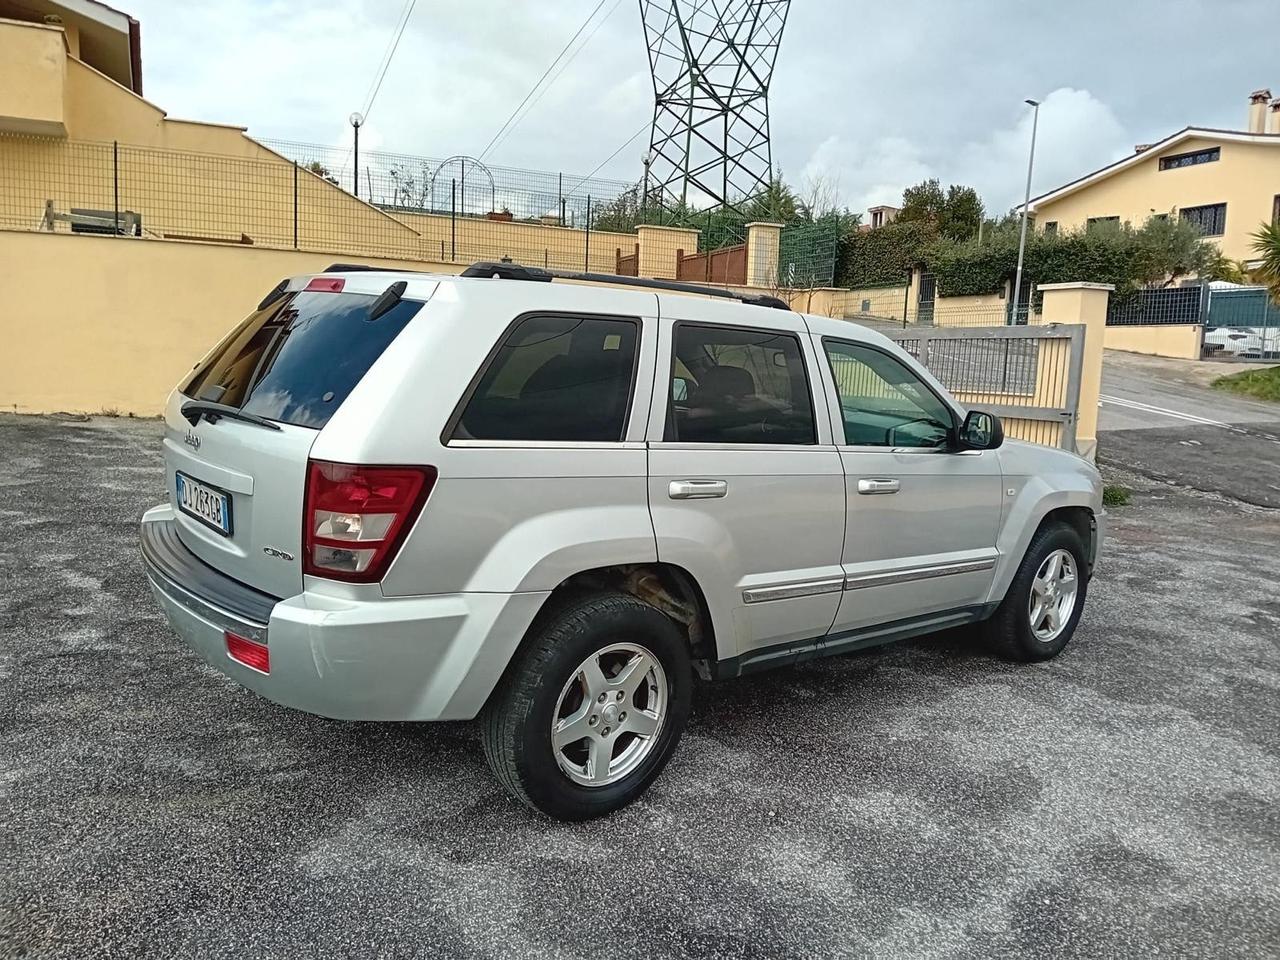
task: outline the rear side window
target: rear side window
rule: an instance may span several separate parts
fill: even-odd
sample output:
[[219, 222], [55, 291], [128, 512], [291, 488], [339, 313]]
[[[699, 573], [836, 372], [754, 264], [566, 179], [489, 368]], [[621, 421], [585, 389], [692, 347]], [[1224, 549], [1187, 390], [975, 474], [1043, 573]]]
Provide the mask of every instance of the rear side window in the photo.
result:
[[368, 319], [375, 296], [343, 293], [303, 292], [288, 296], [249, 317], [213, 354], [181, 390], [186, 396], [227, 404], [272, 420], [317, 429], [322, 427], [422, 305], [419, 301], [404, 300], [375, 319]]
[[677, 324], [675, 331], [672, 383], [665, 440], [722, 443], [810, 444], [816, 443], [813, 408], [800, 343], [794, 334], [762, 330]]
[[465, 408], [452, 437], [456, 439], [552, 441], [619, 441], [623, 438], [634, 378], [639, 326], [635, 320], [557, 315], [541, 315], [524, 318], [513, 328], [489, 362]]

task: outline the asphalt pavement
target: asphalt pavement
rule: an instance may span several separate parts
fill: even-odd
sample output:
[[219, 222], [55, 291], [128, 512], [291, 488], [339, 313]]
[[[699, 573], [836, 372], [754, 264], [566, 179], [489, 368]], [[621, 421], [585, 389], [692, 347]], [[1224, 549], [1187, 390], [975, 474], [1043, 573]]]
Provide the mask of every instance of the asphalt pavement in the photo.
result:
[[1258, 506], [1280, 508], [1280, 404], [1244, 398], [1209, 387], [1215, 377], [1249, 368], [1239, 363], [1170, 360], [1106, 351], [1099, 414], [1099, 462], [1106, 467], [1131, 470], [1153, 480], [1220, 495]]
[[987, 658], [954, 633], [699, 689], [689, 731], [663, 777], [641, 801], [611, 818], [577, 826], [552, 823], [509, 801], [487, 771], [471, 725], [339, 724], [273, 706], [208, 669], [168, 631], [148, 593], [136, 553], [136, 520], [164, 491], [156, 422], [0, 417], [0, 958], [648, 957], [1253, 957], [1277, 954], [1280, 936], [1280, 514], [1133, 476], [1135, 504], [1112, 511], [1111, 536], [1076, 639], [1054, 663], [1016, 667]]

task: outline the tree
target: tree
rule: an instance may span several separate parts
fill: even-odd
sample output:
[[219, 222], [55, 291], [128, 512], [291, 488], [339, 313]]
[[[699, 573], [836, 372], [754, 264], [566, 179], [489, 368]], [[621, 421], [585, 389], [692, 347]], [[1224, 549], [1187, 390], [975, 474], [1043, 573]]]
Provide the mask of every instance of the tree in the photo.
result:
[[1261, 263], [1254, 273], [1267, 286], [1273, 299], [1280, 303], [1280, 221], [1269, 224], [1261, 224], [1258, 230], [1251, 235], [1253, 249], [1261, 256]]
[[1214, 253], [1209, 258], [1203, 274], [1204, 278], [1211, 281], [1221, 281], [1239, 284], [1245, 283], [1247, 279], [1247, 273], [1243, 264], [1228, 257], [1215, 247]]
[[340, 183], [328, 168], [318, 161], [312, 161], [303, 168], [335, 185]]
[[963, 241], [976, 238], [985, 215], [985, 208], [976, 191], [971, 187], [956, 185], [950, 185], [938, 221], [940, 234], [954, 240]]
[[900, 222], [928, 221], [935, 223], [940, 222], [946, 202], [946, 198], [941, 188], [938, 180], [934, 178], [904, 189], [900, 211], [896, 219]]

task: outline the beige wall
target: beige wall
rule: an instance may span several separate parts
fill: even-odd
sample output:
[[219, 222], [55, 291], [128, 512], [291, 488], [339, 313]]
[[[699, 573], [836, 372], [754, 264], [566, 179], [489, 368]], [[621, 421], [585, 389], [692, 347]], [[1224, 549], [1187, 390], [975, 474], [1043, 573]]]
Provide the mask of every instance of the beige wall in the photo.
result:
[[41, 135], [61, 135], [65, 133], [64, 78], [67, 59], [62, 31], [56, 28], [10, 20], [0, 20], [0, 130]]
[[[1280, 142], [1269, 144], [1232, 142], [1193, 138], [1158, 152], [1151, 150], [1135, 165], [1059, 198], [1035, 206], [1036, 224], [1042, 231], [1046, 222], [1057, 221], [1060, 231], [1083, 227], [1090, 217], [1117, 216], [1138, 228], [1152, 215], [1193, 206], [1227, 203], [1225, 234], [1217, 242], [1225, 255], [1236, 260], [1255, 258], [1249, 236], [1262, 222], [1270, 222], [1275, 195], [1280, 194]], [[1214, 147], [1222, 149], [1219, 161], [1169, 170], [1159, 170], [1159, 158]]]
[[[335, 260], [335, 255], [187, 243], [0, 231], [0, 266], [21, 265], [21, 281], [0, 283], [0, 342], [9, 345], [0, 374], [0, 410], [28, 413], [70, 411], [158, 414], [173, 384], [233, 325], [249, 313], [264, 294], [285, 277], [320, 271]], [[367, 260], [380, 265], [450, 273], [459, 272], [460, 266], [415, 262]]]
[[1174, 325], [1114, 325], [1106, 327], [1104, 342], [1105, 348], [1164, 357], [1190, 359], [1201, 359], [1203, 328], [1200, 324], [1178, 324]]

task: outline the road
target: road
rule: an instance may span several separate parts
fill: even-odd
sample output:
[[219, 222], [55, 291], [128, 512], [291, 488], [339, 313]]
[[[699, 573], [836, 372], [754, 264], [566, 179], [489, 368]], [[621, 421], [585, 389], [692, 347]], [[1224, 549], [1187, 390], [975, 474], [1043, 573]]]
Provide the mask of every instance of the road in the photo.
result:
[[1208, 384], [1217, 376], [1246, 368], [1239, 364], [1165, 360], [1109, 351], [1105, 354], [1099, 422], [1099, 464], [1121, 468], [1154, 479], [1224, 496], [1258, 506], [1280, 509], [1280, 404], [1249, 400], [1213, 389]]
[[689, 729], [665, 774], [637, 804], [591, 824], [553, 824], [509, 800], [488, 773], [471, 726], [331, 722], [269, 704], [206, 667], [168, 630], [148, 591], [137, 554], [137, 519], [165, 490], [157, 423], [94, 418], [86, 424], [0, 414], [0, 872], [0, 958], [259, 959], [282, 958], [754, 958], [1255, 957], [1275, 954], [1280, 935], [1280, 601], [1280, 514], [1153, 483], [1111, 514], [1110, 537], [1075, 640], [1055, 662], [1021, 667], [985, 657], [964, 634], [950, 634], [699, 688]]

